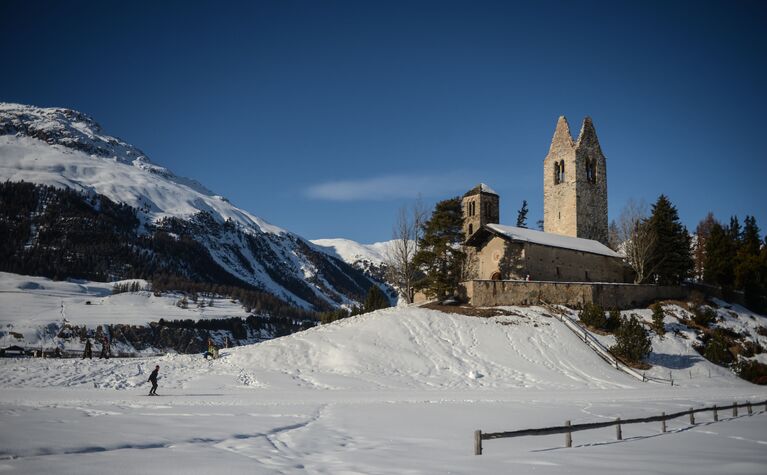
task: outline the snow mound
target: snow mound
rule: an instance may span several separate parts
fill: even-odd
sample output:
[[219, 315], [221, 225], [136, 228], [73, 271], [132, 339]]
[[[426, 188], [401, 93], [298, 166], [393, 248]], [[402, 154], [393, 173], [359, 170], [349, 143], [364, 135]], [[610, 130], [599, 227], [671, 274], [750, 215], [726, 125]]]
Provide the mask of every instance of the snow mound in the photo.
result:
[[536, 308], [521, 309], [518, 316], [505, 316], [485, 319], [416, 308], [383, 309], [252, 346], [234, 349], [227, 359], [228, 363], [252, 372], [275, 372], [287, 374], [313, 385], [326, 388], [365, 387], [372, 389], [385, 387], [408, 388], [524, 388], [557, 389], [630, 387], [641, 383], [609, 367], [574, 336], [563, 324]]

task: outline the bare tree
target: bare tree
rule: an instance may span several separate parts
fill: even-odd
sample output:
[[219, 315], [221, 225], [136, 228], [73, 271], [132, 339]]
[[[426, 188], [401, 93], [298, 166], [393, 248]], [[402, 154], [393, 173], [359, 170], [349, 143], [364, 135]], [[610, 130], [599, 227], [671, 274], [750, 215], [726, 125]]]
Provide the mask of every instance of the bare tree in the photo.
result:
[[617, 224], [617, 237], [620, 242], [619, 248], [625, 256], [628, 264], [635, 272], [634, 283], [644, 283], [653, 272], [658, 263], [650, 267], [651, 258], [656, 242], [656, 237], [647, 224], [649, 213], [648, 205], [643, 201], [639, 202], [629, 199], [622, 211]]
[[407, 303], [412, 303], [414, 296], [414, 285], [418, 274], [418, 270], [414, 263], [414, 257], [417, 252], [423, 226], [427, 213], [419, 197], [413, 205], [400, 207], [393, 229], [393, 240], [386, 253], [387, 279], [396, 288]]

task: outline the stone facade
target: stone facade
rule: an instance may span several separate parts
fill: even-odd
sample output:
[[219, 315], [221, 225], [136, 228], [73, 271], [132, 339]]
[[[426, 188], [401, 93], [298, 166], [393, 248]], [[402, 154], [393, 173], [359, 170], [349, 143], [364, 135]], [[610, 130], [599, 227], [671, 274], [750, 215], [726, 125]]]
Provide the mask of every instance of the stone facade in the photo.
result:
[[607, 186], [606, 160], [603, 154], [591, 118], [585, 117], [578, 138], [574, 144], [566, 118], [562, 116], [558, 120], [549, 151], [544, 161], [544, 231], [554, 233], [595, 240], [607, 245], [608, 229]]
[[645, 306], [657, 300], [676, 299], [685, 299], [688, 295], [688, 289], [681, 286], [666, 286], [596, 283], [558, 282], [539, 282], [475, 280], [461, 283], [460, 296], [474, 306], [524, 305], [557, 304], [580, 307], [587, 303], [596, 303], [606, 308], [630, 309]]
[[499, 223], [499, 196], [490, 188], [483, 184], [479, 184], [464, 195], [462, 199], [464, 240], [467, 240], [478, 231], [486, 224], [495, 224]]
[[514, 242], [499, 236], [491, 235], [476, 244], [476, 252], [470, 255], [476, 260], [476, 274], [478, 279], [497, 280], [524, 280], [529, 276], [531, 280], [542, 281], [598, 282], [621, 282], [631, 281], [630, 271], [619, 258], [569, 249], [547, 246], [529, 242]]

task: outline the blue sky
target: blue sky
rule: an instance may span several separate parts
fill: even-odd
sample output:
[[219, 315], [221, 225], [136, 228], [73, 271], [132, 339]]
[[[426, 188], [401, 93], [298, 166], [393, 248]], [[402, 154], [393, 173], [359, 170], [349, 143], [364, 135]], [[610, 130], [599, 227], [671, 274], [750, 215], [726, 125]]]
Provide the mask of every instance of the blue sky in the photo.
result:
[[609, 219], [616, 218], [628, 198], [652, 202], [664, 192], [678, 208], [683, 222], [691, 228], [710, 210], [721, 219], [753, 213], [763, 229], [767, 229], [767, 155], [764, 148], [767, 107], [767, 3], [756, 1], [712, 2], [528, 2], [436, 1], [72, 2], [0, 1], [0, 101], [73, 108], [91, 115], [110, 133], [137, 145], [155, 162], [201, 182], [246, 210], [308, 238], [347, 237], [364, 243], [389, 239], [397, 209], [420, 194], [427, 205], [463, 192], [482, 180], [501, 194], [501, 223], [513, 224], [522, 199], [529, 200], [531, 225], [542, 216], [542, 165], [558, 115], [566, 115], [575, 135], [584, 116], [591, 115], [608, 161]]

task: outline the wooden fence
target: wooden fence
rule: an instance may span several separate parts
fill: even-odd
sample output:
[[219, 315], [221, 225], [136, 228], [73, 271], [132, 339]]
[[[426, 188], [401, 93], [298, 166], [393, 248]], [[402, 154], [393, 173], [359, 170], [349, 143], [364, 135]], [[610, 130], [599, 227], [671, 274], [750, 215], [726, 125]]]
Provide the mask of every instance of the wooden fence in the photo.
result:
[[616, 440], [622, 440], [622, 426], [631, 424], [655, 422], [661, 422], [661, 433], [667, 432], [666, 421], [685, 416], [689, 416], [690, 425], [695, 425], [695, 413], [713, 411], [713, 422], [719, 421], [719, 411], [732, 410], [732, 417], [738, 417], [738, 408], [746, 408], [749, 416], [753, 414], [753, 405], [764, 405], [764, 412], [767, 412], [767, 401], [753, 404], [749, 401], [740, 404], [736, 402], [731, 405], [718, 407], [714, 406], [688, 410], [667, 414], [665, 412], [658, 416], [622, 420], [618, 418], [611, 421], [578, 424], [572, 425], [570, 420], [566, 421], [563, 426], [559, 426], [535, 429], [526, 429], [514, 431], [488, 433], [484, 433], [480, 430], [475, 431], [474, 438], [475, 455], [481, 455], [483, 450], [483, 440], [529, 436], [537, 436], [557, 434], [565, 434], [565, 447], [572, 447], [572, 432], [616, 426]]

